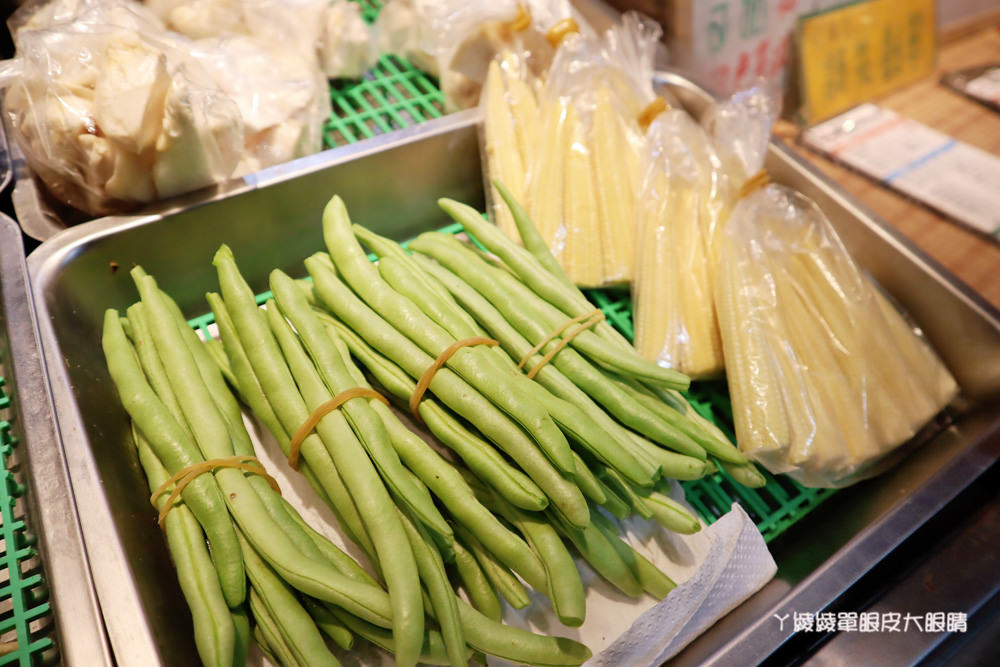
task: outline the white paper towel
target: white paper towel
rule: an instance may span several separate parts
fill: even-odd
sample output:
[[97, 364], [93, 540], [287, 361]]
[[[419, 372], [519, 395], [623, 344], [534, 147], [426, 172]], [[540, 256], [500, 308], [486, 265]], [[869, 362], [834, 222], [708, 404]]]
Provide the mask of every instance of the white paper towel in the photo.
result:
[[[623, 522], [626, 541], [680, 585], [659, 603], [649, 595], [637, 600], [624, 596], [585, 565], [578, 562], [587, 590], [587, 618], [580, 628], [568, 628], [558, 623], [545, 600], [536, 593], [529, 607], [519, 612], [506, 607], [504, 619], [506, 623], [527, 629], [570, 637], [586, 644], [595, 655], [587, 664], [596, 667], [658, 665], [678, 652], [698, 635], [749, 597], [774, 576], [776, 565], [759, 531], [742, 508], [734, 503], [730, 512], [695, 535], [683, 536], [672, 533], [649, 521], [633, 518]], [[490, 659], [489, 665], [508, 665], [505, 661]]]

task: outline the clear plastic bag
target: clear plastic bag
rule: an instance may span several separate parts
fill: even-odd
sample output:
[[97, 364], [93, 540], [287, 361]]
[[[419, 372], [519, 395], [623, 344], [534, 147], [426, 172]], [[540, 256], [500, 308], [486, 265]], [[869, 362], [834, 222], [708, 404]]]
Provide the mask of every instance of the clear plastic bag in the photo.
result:
[[392, 0], [383, 10], [376, 24], [383, 50], [405, 56], [438, 78], [448, 109], [462, 109], [476, 106], [486, 79], [490, 62], [499, 54], [508, 50], [520, 55], [529, 71], [536, 76], [545, 73], [556, 49], [546, 37], [547, 32], [562, 21], [572, 18], [580, 30], [590, 30], [568, 0], [499, 0], [492, 2], [471, 3], [458, 0]]
[[293, 51], [309, 62], [316, 61], [328, 78], [358, 77], [375, 63], [377, 56], [377, 45], [369, 27], [361, 18], [361, 4], [348, 0], [217, 0], [146, 0], [146, 6], [163, 21], [170, 30], [196, 40], [241, 35], [252, 37], [269, 50], [287, 59], [287, 53]]
[[[877, 464], [930, 420], [958, 393], [955, 381], [918, 330], [914, 329], [852, 260], [827, 219], [812, 200], [783, 185], [771, 184], [753, 189], [745, 188], [718, 235], [716, 300], [738, 444], [743, 451], [775, 473], [786, 473], [807, 486], [843, 487], [877, 471]], [[710, 123], [720, 147], [727, 144], [731, 149], [723, 160], [734, 175], [755, 173], [762, 165], [767, 136], [754, 129], [754, 122], [771, 113], [752, 93], [719, 108]]]
[[[5, 105], [15, 136], [30, 166], [57, 198], [96, 216], [201, 187], [230, 176], [239, 160], [243, 144], [242, 123], [237, 105], [213, 85], [211, 76], [163, 28], [158, 20], [138, 5], [117, 0], [66, 3], [46, 9], [44, 18], [23, 14], [14, 18], [18, 58], [7, 65]], [[38, 27], [51, 20], [50, 27]]]
[[662, 365], [676, 369], [695, 379], [719, 375], [723, 368], [722, 346], [714, 304], [714, 233], [729, 197], [728, 188], [712, 143], [705, 131], [682, 109], [671, 109], [654, 120], [648, 131], [643, 156], [643, 181], [636, 209], [635, 279], [632, 288], [635, 346], [641, 355]]
[[6, 64], [2, 84], [7, 87], [4, 104], [16, 138], [32, 169], [58, 199], [93, 215], [113, 214], [320, 150], [322, 122], [330, 115], [327, 87], [312, 55], [308, 58], [293, 50], [273, 50], [262, 45], [259, 39], [241, 35], [193, 41], [167, 30], [159, 18], [143, 6], [122, 0], [62, 0], [54, 4], [23, 8], [11, 21], [18, 57]]
[[[524, 205], [558, 261], [576, 284], [589, 288], [627, 282], [632, 278], [633, 250], [633, 210], [639, 185], [638, 155], [642, 132], [637, 119], [655, 97], [652, 87], [653, 57], [660, 33], [659, 27], [631, 12], [602, 37], [577, 33], [564, 38], [543, 81], [534, 75], [523, 59], [506, 53], [491, 64], [482, 103], [485, 120], [484, 137], [487, 179], [500, 179]], [[519, 239], [512, 220], [493, 189], [489, 188], [494, 219], [512, 238]]]

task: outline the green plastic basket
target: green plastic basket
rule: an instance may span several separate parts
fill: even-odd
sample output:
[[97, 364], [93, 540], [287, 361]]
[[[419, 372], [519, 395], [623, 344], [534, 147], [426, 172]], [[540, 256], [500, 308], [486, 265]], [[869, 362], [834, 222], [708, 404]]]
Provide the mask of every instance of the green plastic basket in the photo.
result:
[[[25, 521], [23, 496], [26, 490], [24, 485], [18, 481], [18, 467], [16, 457], [17, 440], [11, 414], [11, 397], [7, 395], [5, 379], [0, 374], [0, 462], [2, 466], [0, 489], [0, 605], [0, 665], [16, 664], [23, 666], [54, 663], [56, 658], [48, 593], [43, 577], [34, 535], [29, 531]], [[4, 367], [0, 358], [0, 373]]]
[[[757, 526], [768, 543], [834, 493], [832, 489], [806, 488], [788, 477], [772, 475], [765, 470], [761, 470], [767, 480], [765, 487], [758, 489], [750, 489], [737, 483], [720, 467], [718, 472], [699, 480], [681, 482], [687, 500], [708, 525], [730, 510], [734, 502], [740, 504]], [[734, 441], [732, 426], [732, 410], [724, 381], [694, 383], [688, 394], [689, 401], [700, 413], [718, 426]], [[599, 289], [587, 291], [587, 297], [604, 312], [607, 320], [632, 341], [632, 304], [627, 290]], [[214, 315], [210, 312], [188, 322], [206, 339], [213, 337], [208, 327], [214, 323]], [[454, 234], [463, 233], [462, 225], [456, 223], [443, 228], [439, 231]], [[256, 295], [257, 304], [261, 304], [273, 296], [270, 291]]]
[[[411, 126], [426, 120], [444, 115], [444, 99], [436, 80], [415, 67], [404, 58], [393, 55], [382, 55], [374, 68], [364, 74], [360, 80], [333, 81], [330, 90], [332, 113], [324, 128], [324, 143], [328, 148], [350, 143], [394, 130]], [[373, 22], [383, 3], [370, 0], [360, 0], [363, 19]]]

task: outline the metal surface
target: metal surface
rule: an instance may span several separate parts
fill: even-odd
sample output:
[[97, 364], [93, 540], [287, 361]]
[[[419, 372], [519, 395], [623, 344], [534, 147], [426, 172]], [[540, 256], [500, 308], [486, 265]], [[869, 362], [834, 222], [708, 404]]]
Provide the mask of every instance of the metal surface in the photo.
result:
[[[20, 442], [15, 451], [18, 457], [18, 470], [27, 483], [25, 517], [37, 538], [55, 624], [57, 650], [65, 663], [75, 665], [93, 665], [110, 664], [110, 651], [105, 638], [95, 592], [92, 586], [84, 544], [71, 491], [70, 479], [53, 419], [52, 404], [36, 330], [34, 306], [30, 299], [27, 270], [23, 254], [20, 229], [13, 220], [0, 213], [0, 356], [3, 360], [8, 393], [12, 396], [13, 432]], [[15, 550], [17, 546], [8, 542], [6, 550]], [[17, 637], [21, 642], [29, 637]]]
[[[29, 259], [42, 337], [74, 492], [88, 507], [81, 520], [109, 633], [118, 659], [129, 664], [185, 663], [193, 660], [190, 631], [179, 619], [187, 618], [176, 584], [162, 573], [171, 566], [147, 504], [143, 478], [131, 455], [126, 422], [99, 352], [101, 318], [106, 307], [124, 308], [137, 298], [126, 270], [137, 262], [154, 274], [190, 317], [204, 312], [203, 292], [218, 285], [210, 260], [219, 243], [229, 243], [254, 290], [265, 290], [268, 271], [276, 267], [302, 276], [302, 259], [322, 246], [319, 219], [323, 204], [333, 192], [343, 195], [355, 221], [400, 240], [444, 223], [434, 203], [438, 196], [450, 196], [482, 207], [483, 196], [475, 116], [468, 112], [312, 157], [270, 171], [228, 193], [197, 199], [175, 214], [99, 220], [65, 231], [42, 245]], [[820, 203], [862, 265], [873, 273], [917, 319], [946, 360], [971, 401], [969, 410], [886, 474], [839, 493], [771, 544], [780, 568], [776, 579], [692, 644], [677, 660], [686, 665], [712, 658], [720, 663], [747, 664], [771, 654], [787, 641], [792, 629], [780, 630], [769, 614], [778, 609], [818, 610], [838, 596], [996, 458], [997, 452], [984, 444], [996, 441], [1000, 368], [1000, 314], [778, 144], [772, 144], [766, 165], [774, 180], [794, 186]], [[696, 114], [708, 101], [706, 94], [685, 81], [666, 74], [661, 79]]]

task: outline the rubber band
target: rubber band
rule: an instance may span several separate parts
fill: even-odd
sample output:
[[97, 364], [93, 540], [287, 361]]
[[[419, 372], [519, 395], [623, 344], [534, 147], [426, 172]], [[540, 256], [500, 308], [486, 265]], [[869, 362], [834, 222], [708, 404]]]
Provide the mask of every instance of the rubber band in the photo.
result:
[[370, 388], [362, 387], [356, 387], [340, 393], [317, 407], [308, 418], [295, 432], [290, 440], [288, 458], [289, 466], [294, 470], [298, 471], [299, 467], [298, 462], [301, 445], [314, 429], [323, 417], [353, 398], [364, 397], [376, 398], [389, 405], [388, 401], [384, 396]]
[[604, 320], [605, 316], [603, 312], [597, 310], [562, 338], [557, 346], [545, 355], [542, 358], [527, 374], [528, 379], [533, 379], [535, 375], [578, 335], [592, 326]]
[[[186, 467], [171, 476], [156, 489], [150, 497], [150, 501], [154, 508], [159, 509], [158, 524], [163, 527], [166, 516], [185, 487], [200, 475], [217, 469], [228, 468], [240, 469], [250, 473], [257, 474], [264, 477], [272, 488], [280, 495], [281, 491], [276, 481], [266, 471], [263, 465], [256, 457], [247, 455], [227, 457], [202, 461]], [[176, 485], [162, 508], [157, 507], [157, 499], [166, 492], [169, 487], [176, 483]]]
[[418, 406], [437, 371], [461, 348], [474, 345], [483, 345], [494, 346], [500, 344], [496, 340], [485, 337], [472, 337], [454, 343], [444, 350], [424, 372], [421, 376], [414, 391], [409, 400], [409, 408], [414, 417], [419, 420]]
[[512, 31], [515, 32], [520, 32], [529, 28], [532, 22], [532, 17], [529, 10], [522, 4], [518, 2], [517, 10], [517, 14], [514, 19], [503, 24]]
[[580, 29], [578, 23], [571, 17], [559, 21], [550, 28], [545, 35], [546, 39], [553, 48], [557, 48], [568, 35], [575, 33], [579, 33]]
[[552, 332], [525, 354], [517, 365], [517, 370], [522, 370], [529, 360], [550, 342], [561, 334], [572, 325], [592, 317], [601, 312], [598, 308], [594, 310], [573, 318], [569, 320]]
[[637, 121], [642, 130], [645, 131], [657, 116], [661, 113], [670, 109], [670, 106], [664, 98], [658, 96], [648, 104], [638, 116]]
[[737, 199], [741, 199], [761, 188], [765, 186], [771, 182], [769, 175], [765, 169], [762, 169], [746, 180], [739, 190]]

